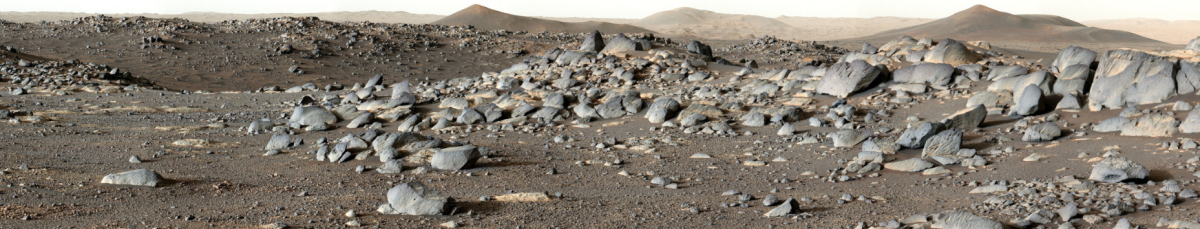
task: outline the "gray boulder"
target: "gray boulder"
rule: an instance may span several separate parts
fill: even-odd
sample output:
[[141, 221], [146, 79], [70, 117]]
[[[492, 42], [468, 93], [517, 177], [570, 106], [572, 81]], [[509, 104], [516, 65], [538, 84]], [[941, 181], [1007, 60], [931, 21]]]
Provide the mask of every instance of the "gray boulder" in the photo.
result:
[[376, 169], [376, 171], [382, 174], [394, 174], [402, 172], [402, 168], [401, 161], [399, 160], [387, 160], [389, 161], [383, 163], [380, 167]]
[[1200, 87], [1200, 62], [1189, 62], [1182, 59], [1178, 61], [1179, 69], [1175, 77], [1176, 83], [1176, 90], [1177, 94], [1189, 94], [1197, 91]]
[[1032, 142], [1037, 141], [1050, 141], [1060, 136], [1061, 136], [1061, 130], [1055, 123], [1047, 122], [1034, 125], [1028, 128], [1025, 132], [1022, 138], [1022, 141], [1028, 141]]
[[474, 164], [477, 159], [481, 156], [476, 147], [474, 146], [469, 145], [465, 146], [444, 148], [437, 151], [429, 161], [433, 168], [443, 170], [461, 170]]
[[1109, 183], [1117, 183], [1129, 179], [1142, 179], [1149, 175], [1149, 170], [1141, 165], [1122, 157], [1108, 157], [1095, 164], [1088, 179], [1091, 180]]
[[896, 141], [898, 145], [908, 148], [922, 148], [927, 140], [934, 135], [940, 132], [943, 128], [942, 123], [920, 122], [911, 126], [904, 131]]
[[1053, 85], [1053, 92], [1060, 95], [1081, 94], [1085, 92], [1087, 88], [1085, 86], [1091, 81], [1092, 71], [1088, 65], [1072, 65], [1066, 67], [1059, 73], [1056, 81]]
[[1133, 125], [1133, 121], [1126, 117], [1118, 116], [1101, 121], [1100, 123], [1093, 127], [1093, 131], [1100, 132], [1111, 132], [1120, 131], [1129, 127]]
[[1110, 50], [1102, 56], [1091, 86], [1088, 92], [1088, 99], [1087, 106], [1092, 111], [1098, 111], [1106, 107], [1111, 108], [1125, 107], [1127, 104], [1136, 105], [1159, 102], [1175, 94], [1175, 90], [1164, 90], [1164, 88], [1174, 88], [1173, 71], [1173, 63], [1160, 57], [1134, 50], [1123, 49], [1121, 50]]
[[287, 148], [290, 142], [290, 136], [285, 133], [275, 133], [270, 139], [264, 150], [274, 150]]
[[601, 116], [597, 113], [596, 109], [594, 109], [589, 106], [585, 103], [580, 103], [573, 108], [573, 112], [578, 116], [582, 118], [600, 118]]
[[439, 215], [446, 210], [449, 205], [453, 203], [453, 199], [431, 188], [425, 186], [419, 182], [411, 182], [398, 185], [390, 189], [387, 193], [387, 197], [388, 203], [382, 204], [376, 211], [383, 214], [427, 215]]
[[598, 30], [594, 30], [591, 34], [588, 35], [578, 49], [585, 51], [594, 52], [598, 52], [604, 49], [605, 46], [602, 35]]
[[1079, 65], [1089, 66], [1096, 60], [1097, 53], [1088, 49], [1075, 46], [1071, 46], [1062, 50], [1052, 64], [1052, 71], [1055, 73], [1060, 73], [1065, 72], [1065, 70], [1068, 66]]
[[834, 147], [852, 147], [865, 140], [872, 135], [870, 130], [860, 131], [862, 132], [851, 129], [842, 129], [831, 135], [831, 137], [834, 143]]
[[904, 67], [897, 70], [893, 73], [893, 80], [898, 82], [907, 83], [928, 83], [933, 86], [938, 87], [944, 87], [951, 83], [952, 77], [956, 68], [949, 64], [927, 63], [920, 64]]
[[919, 172], [929, 168], [933, 167], [933, 164], [920, 158], [910, 158], [912, 159], [905, 160], [886, 163], [884, 165], [885, 169], [900, 171], [909, 172]]
[[765, 217], [782, 217], [791, 214], [794, 210], [798, 209], [798, 204], [793, 198], [789, 198], [783, 202], [783, 203], [764, 214]]
[[1190, 111], [1182, 123], [1178, 127], [1179, 131], [1183, 133], [1200, 133], [1200, 106], [1196, 106]]
[[766, 123], [765, 115], [758, 112], [750, 112], [742, 117], [743, 125], [753, 127], [757, 127], [764, 126]]
[[618, 34], [608, 42], [600, 52], [606, 54], [611, 54], [632, 51], [637, 51], [639, 44], [635, 41], [627, 37], [623, 34]]
[[713, 56], [712, 51], [710, 46], [694, 40], [687, 45], [686, 50], [688, 53], [692, 53], [697, 54], [704, 56], [711, 57]]
[[948, 129], [937, 134], [929, 138], [924, 145], [922, 152], [922, 157], [927, 158], [933, 156], [941, 156], [945, 157], [949, 156], [956, 155], [961, 147], [963, 131], [956, 129]]
[[843, 62], [835, 64], [826, 70], [825, 76], [818, 82], [817, 89], [818, 93], [826, 94], [844, 98], [855, 92], [859, 91], [868, 87], [880, 74], [881, 70], [861, 60], [857, 60], [850, 62]]
[[337, 121], [337, 117], [331, 112], [323, 108], [314, 106], [307, 106], [305, 107], [296, 107], [288, 121], [289, 124], [297, 124], [302, 126], [306, 126], [319, 124], [328, 125], [334, 125]]
[[938, 43], [938, 44], [929, 50], [924, 57], [924, 62], [938, 63], [942, 63], [954, 65], [971, 64], [979, 60], [979, 56], [975, 52], [970, 50], [963, 44], [952, 39], [947, 38]]
[[1037, 112], [1041, 108], [1040, 101], [1043, 94], [1042, 90], [1036, 85], [1028, 85], [1016, 99], [1016, 103], [1009, 115], [1011, 117], [1021, 117], [1031, 115]]
[[1193, 50], [1197, 52], [1200, 52], [1200, 36], [1189, 41], [1189, 42], [1185, 48], [1183, 49], [1188, 49]]
[[1065, 94], [1061, 100], [1060, 100], [1055, 109], [1060, 109], [1058, 110], [1067, 109], [1080, 109], [1081, 105], [1078, 98], [1073, 94]]
[[484, 116], [474, 109], [472, 108], [464, 108], [461, 113], [456, 119], [459, 123], [468, 125], [478, 123], [485, 120], [485, 116]]
[[109, 174], [103, 177], [101, 183], [103, 184], [126, 185], [143, 186], [156, 187], [163, 179], [160, 175], [153, 171], [145, 169], [138, 169], [136, 170], [122, 172], [114, 174]]
[[795, 127], [789, 123], [784, 123], [782, 127], [777, 131], [777, 135], [784, 136], [788, 136], [793, 135], [795, 131]]
[[996, 66], [991, 68], [987, 76], [987, 79], [993, 81], [1004, 78], [1012, 77], [1027, 74], [1029, 70], [1027, 67], [1016, 65], [1008, 65], [1004, 66]]
[[1121, 130], [1121, 136], [1167, 137], [1168, 137], [1174, 134], [1178, 130], [1179, 122], [1174, 117], [1163, 114], [1149, 114], [1141, 117], [1132, 124]]
[[950, 212], [943, 212], [937, 215], [934, 219], [934, 223], [930, 226], [931, 228], [952, 229], [1001, 229], [1005, 228], [1004, 225], [994, 220], [984, 217], [978, 216], [968, 212], [958, 211], [954, 211]]
[[961, 110], [951, 115], [942, 121], [943, 125], [947, 128], [951, 128], [963, 130], [967, 130], [976, 128], [983, 122], [987, 115], [987, 111], [984, 105], [977, 105], [974, 107]]

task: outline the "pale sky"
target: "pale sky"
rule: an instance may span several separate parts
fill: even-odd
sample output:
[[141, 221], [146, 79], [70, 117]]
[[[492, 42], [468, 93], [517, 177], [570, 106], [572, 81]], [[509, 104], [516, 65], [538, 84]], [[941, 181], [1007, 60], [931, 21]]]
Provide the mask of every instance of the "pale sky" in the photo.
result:
[[189, 0], [185, 1], [167, 0], [124, 0], [120, 1], [86, 0], [0, 0], [0, 11], [44, 11], [98, 13], [143, 13], [176, 14], [188, 12], [212, 12], [250, 14], [263, 13], [302, 13], [344, 11], [403, 11], [411, 13], [449, 15], [472, 4], [480, 4], [500, 11], [523, 16], [608, 18], [641, 18], [657, 12], [683, 7], [689, 7], [722, 13], [759, 15], [767, 17], [788, 16], [821, 17], [869, 17], [886, 16], [928, 18], [941, 18], [977, 4], [983, 4], [998, 10], [1015, 14], [1053, 14], [1079, 21], [1106, 19], [1151, 18], [1170, 20], [1200, 20], [1200, 0], [1144, 0], [1140, 1], [1118, 0], [1004, 0], [994, 1], [959, 0], [949, 1], [921, 0], [828, 0], [810, 1], [702, 0], [600, 0], [596, 1], [564, 0], [492, 0], [486, 1], [454, 0], [348, 0], [330, 1], [308, 0]]

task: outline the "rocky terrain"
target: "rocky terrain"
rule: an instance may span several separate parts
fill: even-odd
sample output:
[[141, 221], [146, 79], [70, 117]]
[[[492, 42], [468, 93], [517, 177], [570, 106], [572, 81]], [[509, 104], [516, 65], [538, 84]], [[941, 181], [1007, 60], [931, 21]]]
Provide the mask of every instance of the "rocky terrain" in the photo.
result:
[[0, 228], [102, 227], [107, 228], [461, 228], [673, 228], [678, 227], [775, 228], [1199, 228], [1200, 155], [1197, 150], [1200, 128], [1200, 39], [1172, 50], [1059, 48], [1042, 62], [984, 42], [900, 36], [875, 44], [836, 45], [763, 36], [741, 40], [679, 40], [648, 33], [536, 32], [457, 26], [324, 21], [316, 17], [258, 18], [207, 23], [184, 20], [99, 15], [54, 22], [0, 22], [0, 117], [4, 130], [0, 158]]

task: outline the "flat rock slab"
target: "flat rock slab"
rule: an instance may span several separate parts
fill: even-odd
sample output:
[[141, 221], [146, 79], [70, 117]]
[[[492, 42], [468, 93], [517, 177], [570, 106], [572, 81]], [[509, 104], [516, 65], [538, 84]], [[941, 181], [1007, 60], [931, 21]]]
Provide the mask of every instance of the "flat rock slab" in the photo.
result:
[[143, 186], [156, 187], [163, 179], [160, 175], [153, 171], [145, 169], [138, 169], [114, 174], [110, 174], [103, 177], [101, 183], [103, 184], [126, 185]]

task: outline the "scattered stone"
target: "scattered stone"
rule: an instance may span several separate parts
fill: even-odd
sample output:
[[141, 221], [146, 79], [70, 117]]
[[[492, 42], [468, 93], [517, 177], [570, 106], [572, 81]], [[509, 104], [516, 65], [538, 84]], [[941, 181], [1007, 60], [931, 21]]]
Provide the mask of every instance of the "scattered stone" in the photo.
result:
[[1096, 164], [1094, 166], [1088, 179], [1108, 183], [1117, 183], [1129, 179], [1142, 179], [1149, 175], [1149, 170], [1137, 163], [1122, 157], [1106, 157]]
[[144, 169], [138, 169], [136, 170], [128, 171], [104, 176], [101, 182], [103, 184], [126, 185], [143, 186], [156, 187], [163, 179], [157, 172]]
[[390, 189], [387, 193], [387, 203], [380, 205], [377, 211], [382, 214], [428, 215], [440, 215], [447, 208], [449, 204], [453, 203], [453, 199], [446, 196], [440, 192], [427, 187], [419, 182], [411, 182], [398, 185]]

